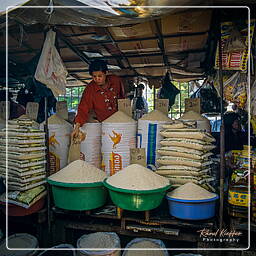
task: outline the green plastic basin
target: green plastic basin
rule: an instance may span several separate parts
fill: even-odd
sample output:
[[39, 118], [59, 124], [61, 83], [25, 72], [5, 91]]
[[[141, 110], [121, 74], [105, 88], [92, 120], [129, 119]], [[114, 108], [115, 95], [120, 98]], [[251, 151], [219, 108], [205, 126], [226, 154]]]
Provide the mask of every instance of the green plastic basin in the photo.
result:
[[119, 207], [123, 209], [134, 211], [144, 211], [153, 209], [159, 206], [161, 203], [166, 193], [166, 191], [170, 188], [170, 184], [162, 188], [151, 190], [130, 190], [118, 188], [114, 187], [107, 183], [105, 178], [103, 182], [104, 186], [108, 188], [110, 196], [114, 204]]
[[55, 207], [56, 206], [63, 209], [70, 210], [89, 210], [97, 208], [103, 206], [106, 202], [108, 190], [104, 187], [102, 182], [88, 183], [66, 183], [58, 182], [47, 179], [47, 182], [52, 185], [52, 190]]

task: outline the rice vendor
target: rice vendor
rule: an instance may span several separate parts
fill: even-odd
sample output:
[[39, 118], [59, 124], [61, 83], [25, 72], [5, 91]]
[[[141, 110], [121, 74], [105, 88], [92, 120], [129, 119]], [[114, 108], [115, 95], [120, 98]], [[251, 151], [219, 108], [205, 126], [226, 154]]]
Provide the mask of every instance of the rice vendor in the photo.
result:
[[117, 99], [121, 99], [124, 98], [124, 88], [121, 80], [118, 76], [112, 75], [108, 75], [108, 70], [107, 63], [102, 60], [95, 60], [90, 64], [89, 68], [89, 72], [92, 77], [92, 81], [86, 86], [79, 104], [77, 114], [74, 121], [74, 129], [71, 135], [73, 137], [77, 137], [79, 133], [79, 129], [88, 119], [90, 112], [95, 112], [96, 118], [99, 122], [102, 122], [118, 110]]
[[225, 152], [227, 152], [231, 150], [241, 150], [243, 149], [243, 145], [248, 145], [248, 134], [242, 131], [241, 128], [240, 116], [237, 113], [233, 112], [228, 112], [224, 115], [225, 135]]

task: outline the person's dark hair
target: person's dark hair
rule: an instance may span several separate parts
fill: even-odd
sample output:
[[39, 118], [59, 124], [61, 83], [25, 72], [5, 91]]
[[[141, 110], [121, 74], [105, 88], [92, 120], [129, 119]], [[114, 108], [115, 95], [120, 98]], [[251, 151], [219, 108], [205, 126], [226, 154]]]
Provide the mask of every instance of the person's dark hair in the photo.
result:
[[145, 88], [144, 84], [138, 84], [137, 88], [140, 89], [145, 89]]
[[96, 60], [92, 62], [89, 66], [89, 74], [92, 75], [92, 72], [99, 71], [106, 72], [108, 70], [107, 63], [103, 60]]
[[225, 113], [223, 117], [225, 128], [230, 128], [234, 122], [236, 120], [240, 120], [240, 118], [239, 114], [238, 114], [234, 112], [229, 112]]

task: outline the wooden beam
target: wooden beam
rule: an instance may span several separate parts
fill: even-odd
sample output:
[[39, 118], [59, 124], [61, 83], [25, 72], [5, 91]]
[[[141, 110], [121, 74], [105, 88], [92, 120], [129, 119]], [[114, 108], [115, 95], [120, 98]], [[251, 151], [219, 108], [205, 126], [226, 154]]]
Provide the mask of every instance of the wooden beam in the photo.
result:
[[82, 51], [81, 51], [75, 46], [66, 38], [64, 34], [58, 30], [55, 32], [57, 32], [57, 36], [68, 46], [68, 48], [72, 50], [84, 63], [89, 64], [91, 63], [91, 60], [84, 55]]
[[156, 30], [159, 44], [159, 48], [160, 48], [162, 53], [165, 65], [165, 66], [169, 67], [170, 65], [168, 58], [166, 55], [165, 50], [163, 37], [157, 21], [156, 19], [154, 22], [154, 23]]

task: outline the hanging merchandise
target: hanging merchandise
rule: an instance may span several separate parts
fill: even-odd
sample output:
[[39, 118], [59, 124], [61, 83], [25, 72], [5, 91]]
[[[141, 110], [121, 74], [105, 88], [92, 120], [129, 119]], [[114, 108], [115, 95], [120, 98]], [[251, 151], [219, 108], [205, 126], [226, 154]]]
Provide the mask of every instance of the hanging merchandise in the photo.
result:
[[212, 83], [206, 81], [195, 93], [192, 94], [190, 98], [200, 98], [201, 102], [201, 113], [221, 112], [220, 111], [220, 101], [222, 99], [218, 96], [218, 92], [217, 91], [214, 87]]
[[237, 72], [234, 74], [224, 82], [224, 90], [223, 88], [224, 97], [226, 100], [236, 104], [238, 108], [244, 109], [246, 107], [247, 95], [247, 75], [243, 73]]
[[160, 90], [159, 98], [162, 99], [169, 99], [169, 110], [172, 107], [175, 102], [175, 99], [176, 95], [180, 93], [180, 90], [175, 87], [173, 83], [172, 84], [170, 80], [170, 76], [169, 72], [167, 72], [164, 78], [164, 80], [162, 86]]
[[66, 88], [66, 77], [68, 73], [57, 50], [55, 46], [55, 42], [56, 32], [49, 30], [47, 33], [40, 58], [37, 67], [35, 74], [35, 79], [44, 84], [49, 88], [50, 88], [55, 96], [61, 95], [65, 94]]
[[121, 111], [118, 111], [111, 116], [102, 123], [102, 146], [101, 150], [102, 154], [102, 170], [104, 170], [109, 177], [124, 168], [130, 164], [130, 148], [136, 148], [136, 135], [137, 125], [136, 121]]
[[171, 119], [163, 113], [158, 110], [155, 110], [143, 116], [143, 117], [138, 120], [137, 145], [138, 148], [145, 148], [147, 165], [147, 168], [154, 170], [156, 169], [157, 165], [156, 160], [158, 157], [157, 149], [158, 150], [160, 146], [160, 141], [163, 139], [160, 133], [161, 130], [163, 125], [169, 123], [167, 122], [171, 122]]
[[[255, 22], [252, 20], [250, 24], [249, 39], [248, 37], [248, 26], [245, 21], [239, 30], [233, 22], [227, 22], [221, 23], [221, 36], [222, 58], [222, 70], [236, 70], [247, 71], [248, 51], [249, 40], [251, 45], [254, 30]], [[217, 46], [215, 61], [215, 69], [219, 69], [219, 43]]]
[[81, 131], [85, 134], [85, 138], [81, 143], [81, 155], [80, 153], [81, 160], [83, 160], [93, 165], [98, 168], [102, 167], [101, 166], [101, 142], [102, 124], [100, 123], [87, 123], [81, 127], [80, 130]]
[[48, 119], [49, 139], [49, 153], [50, 163], [49, 167], [50, 171], [50, 175], [58, 171], [63, 168], [67, 165], [69, 145], [70, 145], [70, 135], [73, 129], [71, 124], [57, 116], [58, 115], [53, 115]]
[[250, 99], [251, 97], [250, 102], [251, 111], [250, 114], [254, 117], [252, 118], [256, 119], [256, 80], [255, 80], [252, 85], [250, 92]]

